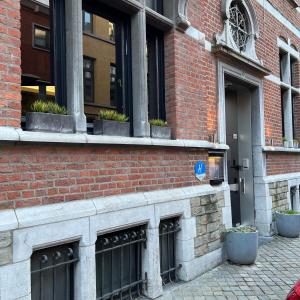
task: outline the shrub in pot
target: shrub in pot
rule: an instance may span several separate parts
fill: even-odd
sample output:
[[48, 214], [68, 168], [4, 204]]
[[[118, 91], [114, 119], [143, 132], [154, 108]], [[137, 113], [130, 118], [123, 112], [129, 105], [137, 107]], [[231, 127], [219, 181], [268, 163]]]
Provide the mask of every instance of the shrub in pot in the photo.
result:
[[289, 143], [287, 139], [288, 138], [283, 137], [283, 146], [284, 148], [288, 148], [289, 147]]
[[167, 139], [171, 139], [171, 130], [168, 126], [167, 122], [163, 120], [159, 119], [153, 119], [149, 121], [150, 125], [150, 130], [151, 136], [152, 138]]
[[51, 132], [68, 133], [73, 133], [74, 131], [73, 120], [72, 116], [67, 115], [67, 109], [63, 106], [51, 101], [46, 101], [36, 100], [31, 106], [31, 112], [26, 112], [26, 130], [31, 131]]
[[244, 226], [236, 227], [229, 229], [225, 232], [225, 243], [227, 255], [228, 258], [232, 263], [244, 265], [249, 265], [254, 263], [256, 259], [257, 255], [258, 247], [258, 232], [255, 227]]
[[279, 235], [290, 238], [295, 238], [299, 237], [300, 233], [300, 212], [293, 211], [291, 210], [292, 211], [275, 212], [275, 218], [277, 230]]
[[113, 110], [100, 110], [99, 112], [98, 119], [94, 120], [94, 134], [97, 135], [122, 136], [130, 136], [130, 123], [126, 121], [128, 121], [128, 117]]

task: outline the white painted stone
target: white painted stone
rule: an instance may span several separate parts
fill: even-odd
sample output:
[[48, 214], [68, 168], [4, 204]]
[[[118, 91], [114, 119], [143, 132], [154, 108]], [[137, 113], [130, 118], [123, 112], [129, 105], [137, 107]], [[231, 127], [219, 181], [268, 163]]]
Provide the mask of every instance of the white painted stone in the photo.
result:
[[26, 260], [18, 263], [12, 264], [6, 266], [0, 267], [0, 299], [7, 300], [13, 300], [26, 297], [30, 294], [31, 287], [30, 278], [30, 260]]
[[195, 259], [192, 261], [182, 263], [182, 267], [179, 271], [178, 274], [180, 279], [186, 281], [192, 280], [193, 279], [208, 271], [222, 263], [223, 259], [223, 253], [222, 249], [218, 249], [205, 255]]
[[196, 233], [196, 219], [195, 217], [191, 217], [189, 218], [182, 218], [180, 221], [181, 227], [181, 231], [179, 231], [177, 235], [177, 239], [183, 241], [189, 240], [195, 238], [197, 234]]
[[83, 219], [70, 220], [62, 222], [42, 225], [13, 231], [13, 261], [14, 263], [22, 261], [30, 258], [32, 253], [34, 249], [50, 247], [56, 244], [61, 244], [72, 241], [79, 240], [82, 246], [86, 245], [90, 245], [89, 218], [81, 218]]
[[143, 193], [131, 193], [133, 194], [128, 194], [113, 196], [99, 198], [93, 199], [94, 204], [96, 208], [97, 214], [102, 214], [108, 212], [118, 211], [147, 205], [147, 201]]
[[7, 231], [12, 230], [18, 228], [18, 221], [15, 214], [14, 210], [2, 210], [4, 211], [0, 211], [0, 232], [3, 231]]
[[148, 205], [166, 202], [171, 201], [179, 200], [184, 199], [187, 197], [186, 193], [184, 193], [183, 189], [179, 188], [180, 189], [163, 190], [159, 190], [151, 192], [148, 192], [144, 193], [144, 195], [148, 203]]
[[75, 201], [63, 203], [41, 206], [37, 206], [29, 208], [23, 208], [15, 210], [17, 218], [19, 222], [19, 228], [23, 228], [28, 227], [41, 225], [50, 223], [54, 223], [68, 220], [77, 219], [94, 215], [96, 214], [96, 209], [92, 200], [83, 200], [81, 201]]
[[160, 274], [160, 261], [159, 252], [160, 254], [159, 247], [159, 228], [154, 228], [152, 229], [148, 229], [147, 234], [147, 251], [144, 252], [143, 269], [143, 273], [147, 272], [148, 284], [145, 293], [149, 298], [156, 298], [161, 295], [163, 291], [162, 288], [162, 282]]
[[93, 245], [79, 248], [79, 261], [76, 266], [75, 275], [75, 300], [96, 299], [96, 274], [95, 251], [95, 244]]
[[227, 229], [232, 227], [232, 216], [231, 207], [223, 207], [222, 210], [222, 222], [224, 226], [225, 224], [225, 228]]
[[1, 126], [0, 129], [0, 140], [7, 141], [15, 141], [19, 140], [19, 135], [16, 129], [12, 127]]
[[200, 44], [205, 45], [205, 34], [201, 32], [195, 28], [191, 26], [186, 30], [186, 32], [185, 33], [190, 37], [198, 41]]
[[[257, 210], [264, 211], [271, 210], [272, 208], [272, 198], [268, 196], [256, 196], [255, 199], [255, 209]], [[260, 219], [259, 221], [261, 221]]]
[[176, 259], [177, 265], [181, 264], [185, 262], [189, 262], [193, 260], [195, 258], [194, 239], [194, 238], [187, 240], [179, 239], [179, 237], [176, 241], [176, 247], [177, 245], [176, 252]]

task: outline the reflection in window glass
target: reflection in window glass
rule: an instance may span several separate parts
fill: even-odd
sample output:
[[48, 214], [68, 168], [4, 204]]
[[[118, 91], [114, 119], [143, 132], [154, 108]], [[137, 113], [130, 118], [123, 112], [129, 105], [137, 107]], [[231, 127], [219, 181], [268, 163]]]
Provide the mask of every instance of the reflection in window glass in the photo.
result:
[[34, 46], [37, 47], [47, 50], [51, 49], [50, 48], [50, 37], [49, 30], [45, 28], [40, 27], [36, 25], [34, 27]]
[[116, 91], [116, 66], [115, 64], [111, 64], [110, 67], [110, 102], [111, 106], [116, 107], [117, 103], [116, 102], [117, 98]]
[[84, 82], [84, 101], [87, 102], [94, 102], [94, 58], [84, 57], [83, 62]]
[[83, 12], [83, 31], [87, 33], [93, 33], [93, 15], [91, 13], [84, 11]]
[[[51, 1], [46, 4], [31, 0], [22, 1], [21, 2], [21, 52], [22, 84], [22, 113], [27, 112], [34, 101], [38, 99], [43, 100], [55, 100], [56, 89], [53, 79], [53, 52], [50, 46], [50, 37], [52, 30], [51, 26], [53, 22], [50, 20], [51, 12], [50, 14], [49, 3], [51, 7]], [[46, 49], [50, 51], [43, 51]]]

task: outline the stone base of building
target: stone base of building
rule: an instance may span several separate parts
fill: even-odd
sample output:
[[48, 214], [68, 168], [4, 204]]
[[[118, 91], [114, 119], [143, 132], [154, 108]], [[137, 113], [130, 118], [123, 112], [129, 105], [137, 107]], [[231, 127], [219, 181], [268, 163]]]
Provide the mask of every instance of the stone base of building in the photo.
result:
[[155, 298], [163, 294], [163, 288], [160, 273], [159, 240], [159, 222], [167, 218], [179, 217], [181, 229], [176, 236], [176, 264], [181, 266], [178, 271], [178, 276], [180, 280], [188, 281], [221, 263], [223, 259], [222, 243], [220, 238], [223, 230], [231, 226], [231, 216], [229, 190], [229, 186], [225, 184], [216, 188], [206, 185], [168, 190], [132, 194], [44, 206], [2, 211], [0, 215], [1, 222], [0, 229], [0, 299], [30, 299], [31, 289], [31, 258], [33, 251], [75, 241], [79, 241], [79, 261], [75, 271], [75, 289], [76, 299], [96, 299], [95, 246], [97, 236], [111, 232], [139, 225], [145, 225], [147, 230], [147, 246], [143, 254], [143, 273], [147, 275], [147, 288], [144, 293], [150, 298]]

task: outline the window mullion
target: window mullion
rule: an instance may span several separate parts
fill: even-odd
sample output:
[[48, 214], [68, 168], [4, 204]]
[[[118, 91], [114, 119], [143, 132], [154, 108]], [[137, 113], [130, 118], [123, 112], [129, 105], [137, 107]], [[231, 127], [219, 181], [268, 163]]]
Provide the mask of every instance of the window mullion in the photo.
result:
[[74, 117], [75, 127], [75, 132], [86, 132], [86, 118], [84, 112], [84, 103], [83, 80], [82, 71], [83, 73], [83, 60], [82, 37], [82, 0], [66, 0], [66, 44], [68, 45], [66, 49], [66, 58], [67, 90], [68, 108], [69, 114]]
[[132, 17], [131, 25], [132, 35], [132, 67], [133, 101], [133, 126], [134, 136], [141, 137], [146, 137], [150, 136], [150, 127], [148, 121], [148, 110], [147, 87], [147, 67], [146, 44], [146, 18], [145, 9], [142, 9]]

